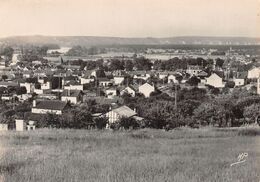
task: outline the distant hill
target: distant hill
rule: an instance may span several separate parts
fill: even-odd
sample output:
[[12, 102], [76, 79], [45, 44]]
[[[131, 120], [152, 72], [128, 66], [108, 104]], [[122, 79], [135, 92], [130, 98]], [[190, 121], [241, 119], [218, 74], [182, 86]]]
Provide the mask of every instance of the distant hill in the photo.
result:
[[105, 45], [150, 45], [159, 44], [163, 45], [172, 44], [194, 44], [217, 45], [253, 45], [260, 44], [260, 38], [236, 37], [210, 37], [188, 36], [177, 37], [161, 38], [132, 38], [110, 37], [85, 36], [43, 36], [37, 35], [35, 36], [16, 36], [4, 38], [0, 38], [0, 43], [4, 43], [12, 45], [31, 44], [35, 44], [39, 45], [44, 44], [57, 44], [61, 46], [71, 46], [80, 45], [84, 46]]

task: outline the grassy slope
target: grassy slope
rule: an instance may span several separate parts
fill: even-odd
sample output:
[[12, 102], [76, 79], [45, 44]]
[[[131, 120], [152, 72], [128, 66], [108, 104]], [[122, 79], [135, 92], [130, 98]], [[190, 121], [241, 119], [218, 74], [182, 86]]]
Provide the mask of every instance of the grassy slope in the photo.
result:
[[[115, 181], [121, 182], [128, 181], [147, 181], [151, 182], [168, 181], [221, 181], [225, 182], [232, 181], [260, 181], [260, 136], [239, 136], [235, 130], [191, 130], [185, 129], [167, 132], [156, 130], [143, 130], [128, 132], [97, 131], [77, 130], [39, 130], [35, 132], [25, 132], [21, 133], [15, 132], [0, 133], [0, 181], [41, 181], [45, 182], [50, 181]], [[246, 151], [249, 155], [246, 162], [236, 166], [230, 167], [230, 164], [237, 161], [237, 155]]]

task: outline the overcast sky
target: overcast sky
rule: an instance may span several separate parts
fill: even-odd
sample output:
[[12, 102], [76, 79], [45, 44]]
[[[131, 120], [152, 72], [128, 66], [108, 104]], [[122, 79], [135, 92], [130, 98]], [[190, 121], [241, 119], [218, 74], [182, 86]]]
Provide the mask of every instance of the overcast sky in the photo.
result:
[[0, 0], [0, 37], [15, 35], [77, 35], [100, 36], [133, 37], [162, 37], [195, 35], [200, 36], [239, 36], [260, 37], [260, 0]]

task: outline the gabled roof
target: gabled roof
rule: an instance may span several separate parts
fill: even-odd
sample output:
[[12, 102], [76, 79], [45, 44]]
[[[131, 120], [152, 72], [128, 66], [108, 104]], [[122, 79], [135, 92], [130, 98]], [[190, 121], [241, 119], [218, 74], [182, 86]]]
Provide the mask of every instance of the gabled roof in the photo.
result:
[[246, 72], [237, 72], [237, 76], [236, 74], [235, 77], [237, 79], [245, 79], [246, 78], [248, 73]]
[[56, 100], [47, 100], [45, 101], [40, 101], [37, 103], [35, 108], [41, 109], [56, 110], [63, 110], [67, 105], [67, 103], [62, 101]]
[[79, 90], [65, 90], [62, 92], [62, 96], [67, 97], [78, 97], [80, 95], [81, 91]]
[[200, 71], [198, 74], [199, 77], [204, 77], [208, 76], [208, 73], [204, 71]]
[[105, 77], [102, 78], [98, 78], [98, 81], [101, 82], [107, 82], [111, 80]]
[[137, 113], [135, 111], [128, 107], [124, 105], [125, 106], [122, 106], [118, 108], [111, 110], [115, 112], [120, 116], [123, 117], [131, 117], [136, 115]]

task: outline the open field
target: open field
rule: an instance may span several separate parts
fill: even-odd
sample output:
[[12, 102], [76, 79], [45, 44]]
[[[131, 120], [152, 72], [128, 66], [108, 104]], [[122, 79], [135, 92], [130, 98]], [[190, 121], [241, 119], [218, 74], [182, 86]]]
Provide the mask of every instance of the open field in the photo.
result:
[[[173, 181], [183, 182], [192, 181], [221, 181], [225, 182], [232, 181], [251, 182], [260, 180], [260, 129], [238, 131], [240, 129], [180, 129], [167, 132], [160, 130], [150, 130], [150, 129], [131, 131], [99, 131], [77, 130], [50, 130], [46, 129], [32, 132], [16, 132], [12, 131], [0, 133], [0, 181], [40, 181], [44, 182], [51, 181], [107, 181], [116, 182], [133, 181], [131, 182], [142, 181], [152, 182]], [[230, 164], [237, 161], [237, 156], [244, 152], [249, 153], [246, 162], [230, 167]]]

